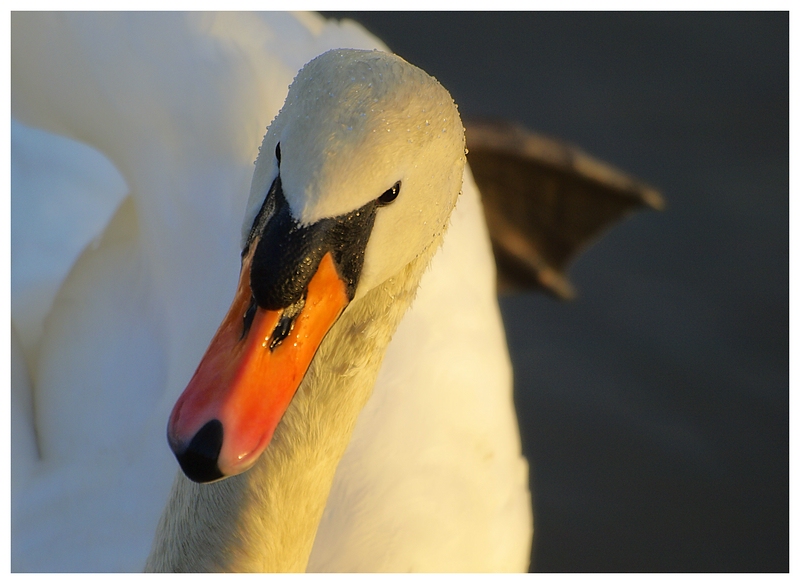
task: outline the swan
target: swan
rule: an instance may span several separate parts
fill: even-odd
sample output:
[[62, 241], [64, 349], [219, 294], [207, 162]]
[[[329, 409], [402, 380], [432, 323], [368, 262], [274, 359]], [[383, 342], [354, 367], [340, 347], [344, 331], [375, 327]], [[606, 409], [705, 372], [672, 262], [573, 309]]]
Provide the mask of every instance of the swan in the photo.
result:
[[[425, 74], [386, 52], [354, 53], [327, 49], [386, 49], [358, 27], [306, 15], [13, 14], [12, 19], [12, 205], [12, 248], [37, 259], [37, 239], [75, 209], [100, 202], [100, 212], [61, 231], [65, 245], [49, 255], [53, 267], [44, 278], [18, 256], [12, 256], [12, 570], [139, 570], [150, 552], [149, 569], [364, 571], [510, 571], [527, 569], [532, 523], [526, 472], [511, 397], [511, 373], [494, 291], [492, 258], [477, 192], [464, 161], [462, 130], [450, 96]], [[242, 451], [223, 445], [211, 476], [193, 475], [198, 481], [230, 476], [212, 484], [195, 483], [175, 473], [175, 463], [164, 443], [164, 421], [170, 418], [170, 444], [180, 456], [208, 420], [208, 411], [177, 418], [168, 416], [228, 308], [243, 242], [251, 266], [261, 235], [251, 229], [280, 172], [283, 212], [301, 228], [370, 207], [375, 219], [359, 273], [346, 280], [329, 328], [272, 437], [259, 434]], [[385, 102], [376, 78], [370, 91], [392, 115], [367, 117], [364, 128], [335, 127], [313, 105], [286, 103], [255, 154], [264, 129], [279, 110], [290, 81], [303, 64], [322, 54], [353, 64], [376, 58], [388, 78], [417, 79], [421, 95], [408, 95], [402, 83], [388, 86], [415, 104], [434, 94], [435, 120], [402, 110], [403, 100]], [[426, 131], [397, 137], [410, 118], [449, 145], [432, 162], [414, 154]], [[48, 209], [48, 192], [23, 179], [53, 170], [52, 184], [68, 188], [67, 215]], [[318, 139], [323, 130], [344, 146], [337, 161], [326, 161]], [[358, 155], [359, 140], [385, 122], [387, 140], [367, 144], [368, 164]], [[311, 65], [292, 87], [327, 77]], [[317, 263], [323, 276], [337, 273], [328, 254]], [[248, 326], [275, 330], [258, 311]], [[437, 180], [439, 200], [423, 202]], [[152, 550], [158, 516], [169, 498]], [[288, 347], [292, 328], [276, 350]], [[73, 176], [81, 168], [92, 180]], [[236, 237], [244, 215], [244, 237]], [[310, 283], [306, 303], [315, 302]]]

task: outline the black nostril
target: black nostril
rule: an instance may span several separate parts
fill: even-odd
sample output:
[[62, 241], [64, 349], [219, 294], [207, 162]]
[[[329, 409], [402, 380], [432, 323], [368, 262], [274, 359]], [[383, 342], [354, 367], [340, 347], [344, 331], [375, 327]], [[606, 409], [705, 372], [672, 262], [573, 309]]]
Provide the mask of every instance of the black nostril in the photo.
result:
[[208, 422], [199, 430], [185, 450], [181, 453], [175, 453], [181, 467], [186, 476], [194, 482], [205, 483], [217, 480], [224, 476], [220, 471], [217, 463], [223, 440], [223, 430], [222, 423], [215, 419]]

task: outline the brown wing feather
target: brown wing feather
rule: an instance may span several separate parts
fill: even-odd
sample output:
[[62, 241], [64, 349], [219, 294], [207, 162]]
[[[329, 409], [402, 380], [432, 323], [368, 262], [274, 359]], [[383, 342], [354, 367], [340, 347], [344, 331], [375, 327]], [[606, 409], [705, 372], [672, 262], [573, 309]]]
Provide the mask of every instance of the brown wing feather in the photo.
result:
[[501, 292], [537, 287], [563, 299], [574, 297], [574, 291], [565, 275], [569, 263], [584, 249], [622, 218], [641, 208], [663, 209], [665, 203], [657, 190], [590, 156], [578, 149], [552, 139], [531, 133], [518, 126], [502, 122], [472, 121], [465, 122], [469, 164], [481, 193], [498, 269], [498, 288]]

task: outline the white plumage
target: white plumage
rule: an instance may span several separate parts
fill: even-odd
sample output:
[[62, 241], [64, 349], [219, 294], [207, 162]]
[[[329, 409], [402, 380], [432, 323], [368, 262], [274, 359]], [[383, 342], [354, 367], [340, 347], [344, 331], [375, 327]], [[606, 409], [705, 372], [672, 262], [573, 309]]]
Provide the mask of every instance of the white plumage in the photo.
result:
[[[334, 47], [374, 48], [381, 45], [354, 24], [327, 23], [315, 15], [121, 15], [13, 14], [12, 113], [17, 120], [12, 139], [12, 570], [140, 570], [143, 565], [176, 468], [163, 436], [169, 408], [188, 380], [229, 302], [238, 271], [239, 233], [257, 148], [264, 129], [280, 107], [295, 71], [317, 54]], [[511, 400], [511, 375], [494, 291], [492, 259], [477, 192], [468, 175], [443, 246], [422, 281], [417, 298], [393, 337], [371, 399], [361, 414], [348, 449], [339, 465], [307, 568], [311, 570], [525, 570], [532, 531], [527, 476]], [[50, 175], [47, 189], [25, 179]], [[56, 250], [45, 265], [37, 246]], [[61, 136], [84, 142], [97, 153]]]

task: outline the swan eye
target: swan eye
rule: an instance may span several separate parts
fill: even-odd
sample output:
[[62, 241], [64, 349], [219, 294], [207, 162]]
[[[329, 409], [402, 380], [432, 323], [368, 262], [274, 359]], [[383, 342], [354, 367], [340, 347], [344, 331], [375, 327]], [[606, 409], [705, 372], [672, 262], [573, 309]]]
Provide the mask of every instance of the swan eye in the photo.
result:
[[280, 143], [278, 142], [276, 146], [275, 153], [276, 158], [279, 166], [280, 166], [281, 158]]
[[402, 182], [398, 181], [389, 189], [382, 194], [377, 200], [378, 204], [381, 206], [387, 205], [394, 201], [397, 197], [400, 191], [401, 183]]

